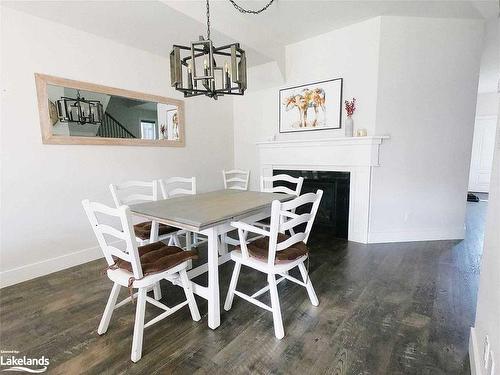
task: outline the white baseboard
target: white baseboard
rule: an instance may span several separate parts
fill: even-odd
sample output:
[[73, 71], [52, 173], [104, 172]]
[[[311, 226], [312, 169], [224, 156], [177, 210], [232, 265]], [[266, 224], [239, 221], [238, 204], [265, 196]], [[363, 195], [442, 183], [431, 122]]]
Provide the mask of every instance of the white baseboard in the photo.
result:
[[480, 362], [480, 358], [481, 358], [479, 354], [476, 333], [475, 328], [471, 327], [470, 333], [469, 344], [469, 355], [471, 375], [483, 375], [483, 371]]
[[458, 227], [456, 228], [424, 229], [419, 230], [405, 231], [381, 232], [376, 232], [370, 231], [368, 234], [368, 243], [379, 243], [402, 242], [424, 241], [443, 240], [447, 240], [464, 239], [465, 235], [465, 227]]
[[53, 258], [0, 272], [0, 288], [1, 288], [42, 276], [71, 267], [85, 263], [103, 257], [102, 253], [99, 247], [92, 247]]

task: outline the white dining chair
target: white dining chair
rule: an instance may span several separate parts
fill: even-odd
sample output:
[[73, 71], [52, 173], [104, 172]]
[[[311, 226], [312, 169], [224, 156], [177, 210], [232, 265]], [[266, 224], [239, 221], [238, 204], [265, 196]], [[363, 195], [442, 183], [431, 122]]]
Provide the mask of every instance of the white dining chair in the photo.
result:
[[[283, 174], [272, 176], [267, 177], [261, 176], [260, 186], [261, 192], [274, 193], [281, 193], [293, 195], [297, 197], [300, 196], [303, 183], [304, 179], [303, 177], [293, 177], [289, 175]], [[270, 226], [270, 218], [266, 218], [255, 223], [255, 225], [261, 226], [265, 228]], [[288, 184], [294, 185], [294, 190], [286, 185]]]
[[[304, 179], [303, 177], [293, 177], [289, 175], [285, 174], [279, 174], [274, 176], [261, 176], [260, 186], [261, 188], [261, 192], [278, 193], [282, 193], [286, 194], [295, 195], [296, 197], [300, 196], [301, 191]], [[295, 189], [285, 186], [283, 182], [295, 185]]]
[[[110, 184], [109, 187], [116, 207], [150, 201], [154, 201], [158, 200], [158, 185], [156, 180], [151, 181], [129, 181], [119, 184]], [[137, 241], [140, 246], [160, 240], [170, 240], [179, 229], [164, 224], [160, 224], [155, 221], [146, 221], [134, 225], [134, 231], [136, 235]]]
[[159, 180], [162, 196], [164, 200], [169, 198], [188, 195], [192, 195], [196, 194], [197, 188], [196, 181], [196, 177], [185, 178], [183, 177], [173, 177], [166, 179], [161, 179]]
[[[176, 247], [169, 246], [161, 242], [157, 242], [138, 247], [132, 223], [130, 210], [128, 206], [113, 208], [97, 203], [85, 199], [82, 203], [108, 265], [107, 276], [114, 283], [97, 331], [99, 335], [103, 335], [107, 330], [114, 310], [137, 298], [135, 320], [132, 343], [131, 360], [136, 363], [142, 356], [143, 330], [172, 314], [187, 304], [193, 320], [197, 321], [201, 319], [192, 290], [192, 284], [187, 275], [186, 271], [187, 261], [196, 257], [195, 252], [188, 252]], [[173, 307], [169, 307], [153, 298], [147, 296], [147, 292], [157, 285], [163, 278], [183, 288], [186, 300]], [[144, 323], [146, 301], [165, 311], [148, 322]], [[129, 288], [130, 296], [118, 303], [117, 301], [121, 287]], [[110, 217], [120, 220], [120, 225], [117, 227], [106, 224]], [[138, 291], [133, 293], [133, 288]]]
[[[225, 310], [229, 311], [232, 306], [234, 294], [260, 307], [272, 312], [274, 325], [275, 336], [279, 339], [284, 338], [284, 333], [277, 287], [280, 282], [286, 279], [305, 287], [313, 306], [318, 306], [319, 302], [304, 263], [309, 255], [307, 243], [318, 208], [323, 194], [323, 190], [319, 190], [315, 193], [308, 193], [287, 202], [273, 201], [271, 211], [271, 222], [269, 231], [240, 221], [231, 223], [232, 226], [238, 229], [240, 245], [230, 253], [231, 257], [235, 264], [224, 306]], [[268, 285], [249, 296], [236, 290], [237, 282], [242, 264], [263, 273], [267, 274]], [[265, 304], [256, 298], [268, 291], [270, 292], [271, 306]], [[302, 281], [290, 276], [288, 272], [297, 266], [302, 276]], [[250, 243], [247, 242], [247, 236], [249, 232], [261, 235], [264, 237]], [[297, 208], [306, 205], [310, 205], [310, 209], [307, 213], [297, 214], [292, 212]], [[283, 233], [295, 227], [295, 234], [288, 236]], [[277, 281], [276, 275], [281, 276]]]
[[249, 180], [250, 171], [246, 170], [239, 170], [235, 169], [227, 171], [225, 170], [222, 171], [224, 184], [224, 189], [244, 190], [248, 190]]
[[[196, 177], [184, 178], [186, 177], [173, 177], [166, 179], [160, 179], [159, 183], [163, 200], [166, 199], [189, 195], [195, 195], [197, 192]], [[178, 232], [176, 236], [173, 236], [171, 241], [173, 240], [177, 246], [180, 246], [178, 236], [184, 234], [186, 238], [186, 249], [190, 251], [193, 246], [197, 246], [208, 241], [205, 239], [201, 240], [197, 233], [192, 234], [191, 232], [182, 230]]]
[[[224, 185], [224, 189], [235, 190], [241, 190], [245, 191], [248, 190], [249, 180], [250, 171], [246, 170], [239, 170], [236, 169], [232, 170], [222, 170]], [[227, 234], [222, 234], [220, 237], [220, 241], [230, 245], [237, 246], [240, 242], [236, 239], [232, 238]], [[224, 255], [224, 253], [221, 249], [220, 255]]]
[[[118, 184], [110, 184], [109, 187], [115, 204], [117, 208], [123, 205], [127, 205], [158, 200], [158, 185], [157, 180], [149, 181], [142, 181], [133, 180]], [[180, 229], [153, 221], [146, 221], [137, 223], [133, 225], [135, 236], [139, 246], [143, 246], [158, 241], [167, 241], [179, 244], [176, 234]], [[154, 294], [156, 299], [160, 300], [162, 296], [161, 291], [160, 283], [154, 286]]]

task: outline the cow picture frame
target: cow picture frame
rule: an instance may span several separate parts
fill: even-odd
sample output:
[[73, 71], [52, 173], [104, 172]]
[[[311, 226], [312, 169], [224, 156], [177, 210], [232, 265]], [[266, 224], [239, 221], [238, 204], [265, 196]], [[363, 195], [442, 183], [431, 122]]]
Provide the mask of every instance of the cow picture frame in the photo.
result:
[[343, 78], [336, 78], [327, 80], [285, 88], [279, 90], [279, 133], [286, 133], [334, 129], [340, 129], [342, 120], [342, 102]]

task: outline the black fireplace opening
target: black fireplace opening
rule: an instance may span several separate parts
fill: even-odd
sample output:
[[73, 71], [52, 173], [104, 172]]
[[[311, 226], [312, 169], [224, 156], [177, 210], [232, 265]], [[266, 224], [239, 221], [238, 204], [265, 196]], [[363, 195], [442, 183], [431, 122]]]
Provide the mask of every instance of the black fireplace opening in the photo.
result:
[[[350, 184], [350, 172], [319, 171], [299, 170], [273, 170], [273, 175], [286, 174], [295, 177], [303, 177], [304, 181], [301, 193], [315, 192], [319, 189], [323, 190], [323, 196], [316, 217], [311, 234], [311, 239], [319, 235], [347, 239], [348, 235], [349, 204]], [[288, 186], [293, 190], [296, 188], [291, 184], [280, 181], [274, 185]], [[296, 213], [301, 213], [299, 209]]]

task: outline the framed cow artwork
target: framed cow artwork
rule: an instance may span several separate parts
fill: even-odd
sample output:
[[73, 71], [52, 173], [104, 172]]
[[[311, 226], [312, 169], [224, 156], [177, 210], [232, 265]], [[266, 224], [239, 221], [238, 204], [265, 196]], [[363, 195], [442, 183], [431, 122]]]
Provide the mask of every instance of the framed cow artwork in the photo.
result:
[[342, 105], [342, 96], [343, 78], [337, 78], [313, 83], [281, 89], [279, 92], [279, 132], [283, 133], [332, 129], [341, 129]]

